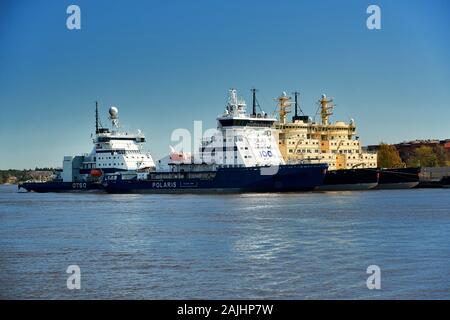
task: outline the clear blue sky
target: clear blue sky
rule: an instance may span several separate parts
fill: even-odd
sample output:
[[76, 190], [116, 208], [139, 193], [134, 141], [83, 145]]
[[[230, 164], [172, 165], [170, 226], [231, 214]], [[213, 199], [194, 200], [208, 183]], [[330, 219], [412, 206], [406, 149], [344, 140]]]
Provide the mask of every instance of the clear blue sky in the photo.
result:
[[[337, 105], [334, 120], [355, 119], [363, 144], [373, 144], [383, 141], [391, 143], [418, 138], [450, 138], [450, 1], [349, 1], [135, 1], [100, 1], [94, 0], [50, 1], [3, 1], [0, 8], [0, 168], [33, 168], [37, 166], [60, 166], [64, 155], [78, 154], [91, 151], [90, 135], [94, 126], [94, 101], [99, 100], [105, 119], [108, 105], [118, 105], [124, 128], [143, 130], [149, 139], [146, 147], [158, 158], [167, 154], [171, 131], [176, 128], [193, 129], [193, 120], [204, 120], [204, 127], [215, 127], [215, 118], [223, 109], [228, 88], [235, 86], [250, 104], [250, 87], [259, 88], [259, 100], [264, 110], [271, 113], [276, 105], [273, 99], [283, 91], [300, 90], [303, 109], [311, 115], [315, 110], [315, 102], [322, 93], [333, 96]], [[369, 4], [378, 4], [382, 11], [382, 29], [374, 31], [366, 29], [366, 9]], [[81, 7], [81, 30], [70, 31], [66, 27], [66, 7], [74, 3]]]

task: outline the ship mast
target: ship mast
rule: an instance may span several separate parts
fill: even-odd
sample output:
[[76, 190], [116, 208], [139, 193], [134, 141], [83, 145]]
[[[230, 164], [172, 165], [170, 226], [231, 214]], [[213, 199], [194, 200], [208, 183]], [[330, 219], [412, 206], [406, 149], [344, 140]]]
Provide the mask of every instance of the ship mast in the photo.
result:
[[295, 111], [295, 114], [292, 120], [294, 122], [298, 120], [300, 120], [300, 118], [298, 114], [298, 110], [300, 109], [300, 112], [303, 113], [301, 109], [298, 104], [298, 96], [300, 93], [296, 91], [292, 93], [294, 94]]
[[298, 91], [294, 92], [295, 100], [295, 117], [298, 117], [298, 92], [296, 92]]
[[322, 96], [319, 102], [321, 106], [321, 113], [322, 125], [329, 125], [329, 115], [330, 117], [333, 113], [332, 111], [333, 107], [333, 104], [331, 103], [333, 100], [332, 98], [328, 100], [325, 94], [322, 94]]
[[289, 107], [291, 106], [291, 102], [290, 101], [291, 99], [292, 98], [287, 96], [286, 92], [283, 92], [281, 96], [278, 99], [279, 112], [280, 122], [282, 124], [286, 124], [286, 117], [287, 113], [290, 113]]
[[96, 131], [95, 131], [97, 135], [99, 132], [99, 116], [98, 107], [98, 103], [96, 100], [95, 105], [96, 105], [95, 116], [95, 127]]
[[256, 117], [256, 93], [257, 89], [253, 88], [251, 89], [252, 95], [252, 108], [253, 106], [252, 112], [252, 116], [255, 117]]

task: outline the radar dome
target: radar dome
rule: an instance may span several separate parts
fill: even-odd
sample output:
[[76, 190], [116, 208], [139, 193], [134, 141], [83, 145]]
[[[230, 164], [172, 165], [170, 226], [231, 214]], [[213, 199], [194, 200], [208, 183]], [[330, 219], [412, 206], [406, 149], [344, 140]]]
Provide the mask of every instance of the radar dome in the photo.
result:
[[322, 98], [325, 99], [326, 97], [326, 95], [324, 94], [322, 94]]
[[116, 118], [118, 114], [118, 108], [114, 106], [111, 106], [109, 109], [109, 113], [111, 117], [112, 118]]

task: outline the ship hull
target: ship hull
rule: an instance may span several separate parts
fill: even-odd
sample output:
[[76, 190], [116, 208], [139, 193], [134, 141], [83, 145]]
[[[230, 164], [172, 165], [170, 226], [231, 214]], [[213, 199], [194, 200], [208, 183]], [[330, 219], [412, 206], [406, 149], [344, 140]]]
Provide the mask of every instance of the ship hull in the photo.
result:
[[316, 191], [352, 191], [365, 190], [369, 190], [375, 188], [377, 185], [376, 181], [375, 183], [360, 183], [344, 184], [324, 185], [318, 187]]
[[104, 180], [104, 189], [110, 193], [233, 193], [256, 192], [280, 192], [311, 191], [323, 183], [327, 165], [316, 164], [318, 165], [283, 165], [276, 167], [220, 168], [216, 171], [206, 172], [202, 172], [206, 175], [210, 174], [211, 178], [207, 179], [193, 178], [189, 178], [190, 174], [186, 172], [184, 177], [180, 178], [152, 179], [142, 180], [122, 180], [119, 174], [116, 180]]
[[442, 181], [440, 181], [443, 188], [450, 188], [450, 176], [445, 176], [440, 180]]
[[377, 170], [369, 169], [346, 169], [342, 170], [333, 170], [326, 173], [323, 185], [318, 187], [317, 190], [322, 191], [344, 191], [363, 190], [367, 190], [372, 189], [376, 187], [378, 183], [378, 174]]
[[98, 191], [103, 189], [103, 187], [100, 183], [86, 182], [58, 182], [50, 181], [48, 182], [28, 182], [22, 183], [18, 185], [18, 189], [24, 189], [30, 192], [39, 192], [43, 193], [48, 192], [77, 192]]
[[395, 189], [410, 189], [415, 187], [420, 183], [418, 182], [396, 182], [392, 183], [385, 183], [377, 186], [376, 189], [390, 190]]
[[379, 183], [375, 189], [408, 189], [413, 188], [419, 184], [419, 178], [420, 168], [414, 168], [383, 169], [380, 170]]

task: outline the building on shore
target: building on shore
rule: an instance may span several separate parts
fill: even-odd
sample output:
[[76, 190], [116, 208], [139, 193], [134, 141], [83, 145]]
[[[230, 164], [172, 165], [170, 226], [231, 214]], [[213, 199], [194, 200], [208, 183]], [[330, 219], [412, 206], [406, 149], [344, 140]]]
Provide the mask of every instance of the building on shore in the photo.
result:
[[423, 146], [431, 147], [432, 148], [441, 147], [445, 150], [448, 155], [450, 155], [450, 139], [445, 140], [417, 140], [406, 142], [402, 142], [394, 145], [398, 151], [400, 156], [405, 163], [413, 155], [415, 150]]

